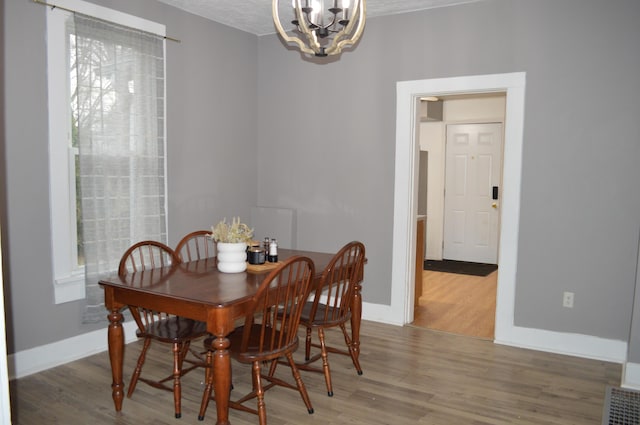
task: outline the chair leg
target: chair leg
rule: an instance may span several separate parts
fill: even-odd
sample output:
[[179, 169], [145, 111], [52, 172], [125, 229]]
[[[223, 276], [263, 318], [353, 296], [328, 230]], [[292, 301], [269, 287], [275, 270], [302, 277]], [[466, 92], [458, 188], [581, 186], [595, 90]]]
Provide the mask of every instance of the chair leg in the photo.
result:
[[310, 357], [311, 350], [312, 336], [312, 331], [311, 327], [307, 327], [306, 329], [305, 350], [305, 361], [309, 361]]
[[145, 361], [147, 351], [151, 343], [151, 339], [145, 337], [142, 349], [137, 362], [135, 369], [134, 369], [127, 394], [127, 397], [131, 397], [134, 391], [139, 378], [141, 373], [141, 371]]
[[180, 344], [174, 343], [173, 346], [173, 356], [174, 360], [173, 363], [174, 367], [173, 374], [173, 390], [174, 398], [175, 418], [181, 418], [181, 384], [180, 380], [181, 374], [181, 368], [182, 360], [181, 356], [182, 352], [182, 348]]
[[187, 341], [182, 344], [180, 352], [180, 370], [182, 370], [183, 366], [184, 360], [187, 356], [189, 352], [190, 346], [190, 341]]
[[203, 421], [205, 415], [211, 395], [213, 387], [213, 358], [212, 351], [208, 350], [206, 356], [205, 381], [205, 387], [201, 404], [200, 411], [198, 416], [198, 420]]
[[266, 410], [266, 406], [264, 400], [264, 391], [260, 375], [261, 375], [260, 361], [254, 361], [252, 365], [252, 379], [254, 386], [254, 390], [256, 395], [257, 403], [257, 409], [259, 420], [260, 425], [267, 425]]
[[273, 377], [275, 374], [276, 369], [278, 364], [278, 360], [277, 359], [270, 361], [270, 366], [268, 375], [269, 377]]
[[360, 365], [358, 356], [354, 348], [350, 337], [349, 336], [345, 325], [341, 323], [340, 327], [343, 333], [346, 345], [347, 345], [349, 353], [353, 363], [358, 375], [362, 375], [363, 373], [362, 369]]
[[299, 371], [294, 361], [292, 353], [287, 353], [286, 357], [291, 368], [292, 374], [296, 383], [299, 392], [307, 408], [309, 414], [315, 413], [311, 403], [305, 386], [303, 382]]
[[328, 355], [325, 342], [325, 336], [324, 331], [320, 326], [318, 329], [318, 335], [320, 344], [321, 352], [322, 364], [327, 390], [328, 396], [331, 397], [333, 396], [330, 368], [329, 366]]

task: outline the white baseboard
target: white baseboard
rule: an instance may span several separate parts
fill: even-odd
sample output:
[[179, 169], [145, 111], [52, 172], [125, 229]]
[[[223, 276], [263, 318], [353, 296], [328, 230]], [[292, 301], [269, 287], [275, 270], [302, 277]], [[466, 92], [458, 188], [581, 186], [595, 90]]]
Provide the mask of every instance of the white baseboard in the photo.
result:
[[[584, 335], [555, 332], [530, 328], [512, 327], [493, 342], [499, 344], [613, 362], [622, 363], [626, 362], [627, 343], [623, 341], [611, 340]], [[11, 354], [7, 359], [10, 379], [16, 379], [107, 350], [108, 346], [107, 332], [106, 328], [60, 341]], [[362, 319], [400, 326], [404, 324], [390, 321], [391, 313], [391, 306], [367, 303], [363, 303]], [[634, 388], [640, 388], [640, 364], [628, 363], [624, 366], [623, 385]], [[123, 325], [125, 333], [125, 344], [136, 340], [135, 322], [125, 322]]]
[[579, 357], [618, 363], [625, 363], [627, 354], [627, 341], [613, 340], [579, 334], [557, 332], [545, 330], [513, 326], [500, 335], [496, 335], [495, 343], [500, 344]]
[[636, 363], [628, 362], [623, 365], [623, 373], [621, 387], [630, 389], [640, 390], [640, 364]]
[[[9, 379], [21, 378], [32, 374], [107, 350], [108, 346], [107, 328], [105, 328], [63, 340], [15, 353], [7, 356]], [[125, 344], [136, 340], [136, 325], [134, 321], [123, 323], [125, 338]]]

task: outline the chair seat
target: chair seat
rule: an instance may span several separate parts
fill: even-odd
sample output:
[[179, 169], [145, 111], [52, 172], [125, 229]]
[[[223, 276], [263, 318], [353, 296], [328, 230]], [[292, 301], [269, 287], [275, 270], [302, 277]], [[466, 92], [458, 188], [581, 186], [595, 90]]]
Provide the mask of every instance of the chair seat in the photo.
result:
[[[311, 312], [314, 304], [311, 300], [310, 302], [306, 302], [302, 310], [300, 322], [306, 326], [322, 326], [326, 327], [337, 326], [341, 323], [345, 323], [345, 319], [338, 314], [338, 309], [318, 302], [318, 306], [315, 320], [311, 321]], [[328, 320], [324, 320], [324, 317], [320, 317], [320, 314], [324, 314], [326, 311]], [[352, 316], [350, 310], [346, 315], [346, 321]], [[329, 320], [333, 317], [337, 318], [334, 320]]]
[[167, 319], [164, 319], [151, 323], [145, 328], [144, 332], [140, 331], [137, 332], [138, 337], [148, 337], [160, 341], [170, 343], [177, 343], [181, 341], [194, 339], [207, 334], [206, 323], [200, 321], [179, 317], [173, 316]]

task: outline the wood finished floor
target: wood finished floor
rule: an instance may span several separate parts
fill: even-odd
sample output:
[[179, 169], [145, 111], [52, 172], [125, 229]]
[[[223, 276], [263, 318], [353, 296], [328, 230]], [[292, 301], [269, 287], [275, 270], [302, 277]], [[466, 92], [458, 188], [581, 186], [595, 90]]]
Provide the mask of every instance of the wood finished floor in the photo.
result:
[[[265, 399], [270, 424], [289, 425], [311, 424], [400, 425], [408, 424], [453, 425], [600, 425], [606, 385], [620, 385], [621, 365], [498, 345], [483, 339], [466, 337], [409, 326], [401, 327], [365, 321], [362, 326], [362, 343], [361, 362], [365, 374], [357, 376], [349, 358], [337, 355], [330, 356], [335, 396], [328, 398], [322, 375], [309, 372], [301, 372], [316, 412], [309, 416], [297, 392], [278, 387], [268, 391]], [[122, 412], [116, 414], [111, 397], [108, 353], [104, 352], [11, 382], [13, 424], [24, 425], [180, 424], [215, 424], [215, 403], [211, 403], [204, 422], [197, 421], [203, 374], [199, 369], [183, 378], [182, 419], [174, 419], [172, 394], [140, 384], [131, 399], [125, 398]], [[145, 366], [149, 374], [170, 367], [171, 351], [154, 343]], [[248, 388], [250, 381], [248, 367], [234, 362], [234, 395]], [[124, 375], [126, 384], [142, 344], [135, 342], [126, 346]], [[230, 410], [230, 422], [235, 425], [258, 424], [257, 416]], [[327, 337], [334, 344], [342, 341], [340, 334], [331, 331]], [[282, 367], [281, 376], [290, 377], [289, 369]]]
[[424, 270], [423, 275], [423, 292], [419, 300], [419, 305], [415, 308], [413, 325], [456, 334], [483, 338], [492, 340], [494, 336], [497, 280], [498, 270], [485, 277], [430, 271]]

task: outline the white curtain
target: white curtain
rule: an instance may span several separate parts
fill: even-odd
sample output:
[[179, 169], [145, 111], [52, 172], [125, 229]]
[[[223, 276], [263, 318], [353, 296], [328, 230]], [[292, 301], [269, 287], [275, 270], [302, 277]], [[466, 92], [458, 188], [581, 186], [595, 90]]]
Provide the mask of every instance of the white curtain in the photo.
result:
[[128, 247], [137, 241], [150, 239], [166, 243], [167, 239], [165, 178], [164, 71], [164, 40], [160, 37], [85, 16], [77, 14], [74, 19], [74, 37], [69, 38], [72, 48], [75, 42], [75, 56], [71, 48], [71, 63], [77, 72], [71, 78], [73, 118], [77, 123], [78, 164], [76, 177], [77, 182], [81, 253], [84, 257], [86, 280], [87, 306], [83, 319], [84, 323], [104, 321], [107, 315], [104, 305], [104, 293], [98, 282], [102, 274], [116, 272], [121, 255]]

